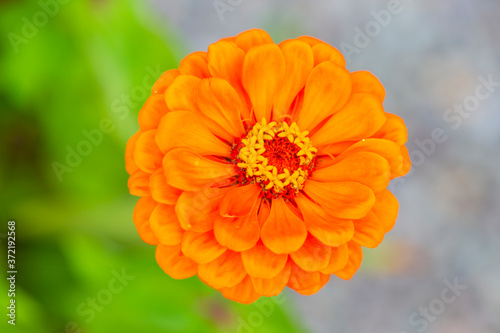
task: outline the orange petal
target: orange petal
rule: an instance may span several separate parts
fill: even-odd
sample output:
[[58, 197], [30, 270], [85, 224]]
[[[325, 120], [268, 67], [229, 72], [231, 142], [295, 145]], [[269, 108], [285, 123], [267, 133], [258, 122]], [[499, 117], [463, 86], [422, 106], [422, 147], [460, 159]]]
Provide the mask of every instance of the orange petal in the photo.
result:
[[331, 254], [330, 259], [328, 264], [325, 268], [321, 269], [321, 273], [326, 274], [333, 274], [338, 271], [342, 269], [347, 265], [349, 257], [349, 253], [347, 244], [343, 244], [337, 247], [331, 247]]
[[204, 264], [213, 261], [225, 252], [227, 249], [219, 244], [216, 240], [212, 231], [205, 232], [201, 233], [189, 231], [186, 231], [182, 240], [182, 252], [188, 257], [192, 259], [199, 264]]
[[304, 270], [299, 266], [293, 262], [291, 264], [291, 274], [289, 280], [287, 284], [288, 287], [297, 291], [302, 290], [308, 289], [315, 286], [321, 282], [320, 272], [308, 272]]
[[258, 300], [261, 296], [256, 292], [251, 279], [248, 275], [239, 283], [235, 287], [225, 288], [221, 289], [222, 295], [226, 298], [242, 304], [250, 304]]
[[236, 91], [244, 105], [241, 110], [241, 117], [244, 119], [250, 119], [250, 111], [246, 103], [246, 93], [243, 88], [241, 80], [243, 65], [243, 61], [246, 53], [235, 44], [228, 41], [220, 41], [210, 45], [208, 49], [208, 66], [213, 77], [217, 77], [228, 81]]
[[191, 75], [200, 78], [205, 78], [210, 77], [210, 73], [208, 69], [207, 60], [207, 53], [202, 51], [198, 51], [190, 54], [180, 61], [179, 70], [182, 75]]
[[270, 213], [270, 205], [268, 201], [261, 201], [261, 205], [259, 209], [258, 220], [259, 226], [262, 228], [264, 224], [268, 218]]
[[301, 36], [296, 39], [302, 41], [306, 43], [312, 47], [320, 43], [326, 43], [321, 40], [311, 36]]
[[239, 137], [246, 133], [241, 119], [240, 111], [247, 105], [241, 101], [240, 97], [232, 86], [225, 80], [217, 78], [206, 79], [201, 81], [197, 89], [197, 101], [199, 109], [206, 117], [223, 128], [234, 137]]
[[373, 95], [367, 94], [354, 94], [345, 106], [337, 112], [316, 131], [316, 132], [309, 137], [314, 144], [318, 148], [322, 146], [345, 141], [355, 141], [364, 139], [369, 137], [375, 133], [382, 127], [386, 120], [386, 116], [383, 108], [381, 104]]
[[234, 41], [237, 46], [245, 52], [248, 52], [252, 48], [260, 45], [274, 42], [267, 32], [261, 29], [252, 29], [243, 32], [237, 35]]
[[321, 273], [319, 273], [319, 282], [313, 286], [305, 289], [296, 290], [299, 294], [306, 295], [306, 296], [314, 294], [320, 290], [329, 281], [330, 277], [330, 275], [326, 275]]
[[271, 278], [267, 279], [260, 278], [251, 276], [251, 278], [255, 289], [260, 295], [268, 297], [276, 296], [280, 294], [286, 286], [289, 280], [291, 273], [291, 262], [287, 262], [283, 269], [275, 276]]
[[353, 94], [356, 93], [369, 93], [375, 95], [382, 104], [385, 98], [385, 90], [383, 86], [380, 82], [372, 73], [365, 71], [359, 71], [351, 73], [352, 83], [352, 90]]
[[219, 216], [215, 219], [214, 228], [215, 237], [220, 244], [234, 251], [239, 251], [237, 252], [245, 251], [251, 248], [256, 244], [260, 237], [260, 228], [257, 219], [257, 209], [252, 210], [254, 211], [244, 216], [233, 218], [228, 218]]
[[170, 245], [176, 245], [180, 244], [183, 236], [184, 231], [180, 227], [178, 220], [175, 214], [175, 207], [171, 205], [158, 204], [151, 214], [150, 221], [151, 228], [161, 244]]
[[150, 196], [151, 194], [149, 186], [149, 182], [150, 174], [145, 172], [141, 170], [138, 170], [130, 176], [128, 180], [128, 186], [130, 194], [137, 196]]
[[144, 105], [140, 111], [138, 117], [138, 121], [140, 128], [144, 131], [157, 128], [160, 121], [163, 116], [169, 111], [166, 106], [165, 100], [163, 95], [151, 95], [146, 101]]
[[220, 212], [221, 216], [227, 217], [244, 216], [248, 215], [254, 207], [257, 200], [261, 192], [261, 187], [256, 184], [243, 185], [245, 186], [232, 187], [228, 190], [222, 200], [220, 208]]
[[128, 141], [126, 146], [125, 157], [126, 171], [127, 171], [129, 175], [131, 175], [137, 171], [139, 170], [134, 160], [133, 154], [135, 149], [136, 142], [143, 132], [139, 131], [130, 137]]
[[324, 268], [328, 265], [330, 259], [331, 251], [331, 247], [324, 244], [311, 235], [308, 235], [307, 239], [299, 250], [295, 252], [290, 253], [290, 256], [296, 264], [306, 271], [318, 271]]
[[361, 245], [370, 248], [374, 248], [378, 246], [382, 241], [384, 237], [385, 233], [382, 222], [380, 220], [373, 212], [369, 212], [366, 216], [361, 219], [353, 221], [355, 228], [355, 233], [352, 240]]
[[280, 87], [277, 92], [274, 102], [274, 111], [273, 118], [278, 121], [281, 116], [289, 113], [289, 109], [295, 97], [305, 85], [307, 78], [313, 67], [314, 61], [312, 51], [309, 45], [303, 42], [294, 40], [290, 40], [280, 44], [280, 47], [284, 57], [285, 63], [285, 71], [284, 78]]
[[138, 167], [145, 172], [152, 174], [156, 170], [161, 167], [163, 156], [163, 154], [158, 147], [155, 140], [156, 130], [150, 130], [143, 133], [137, 140], [135, 144], [134, 153], [133, 151], [134, 160]]
[[347, 243], [348, 246], [349, 258], [347, 265], [341, 270], [334, 273], [336, 275], [340, 278], [345, 280], [349, 280], [356, 272], [359, 268], [361, 264], [363, 256], [362, 249], [360, 245], [353, 241]]
[[205, 232], [213, 229], [214, 220], [219, 214], [219, 208], [220, 202], [224, 194], [227, 189], [209, 188], [198, 192], [183, 192], [178, 199], [175, 210], [181, 226], [185, 230], [197, 232]]
[[265, 44], [253, 48], [246, 54], [243, 65], [242, 82], [245, 89], [248, 94], [251, 101], [255, 116], [259, 122], [262, 118], [271, 119], [271, 112], [275, 96], [282, 82], [285, 72], [285, 62], [283, 54], [277, 45], [273, 44]]
[[387, 160], [390, 166], [392, 175], [391, 176], [392, 179], [397, 173], [401, 172], [403, 165], [403, 157], [401, 154], [401, 148], [393, 142], [388, 140], [382, 139], [372, 138], [357, 142], [348, 148], [340, 155], [336, 158], [338, 162], [351, 154], [362, 151], [372, 152], [378, 154], [383, 157]]
[[345, 59], [339, 50], [326, 43], [321, 42], [313, 46], [312, 49], [314, 57], [314, 67], [321, 63], [326, 61], [330, 61], [341, 67], [345, 67], [346, 65]]
[[398, 201], [392, 193], [388, 189], [376, 194], [376, 201], [372, 209], [373, 213], [378, 217], [382, 224], [385, 232], [389, 232], [394, 226], [398, 215], [399, 205]]
[[356, 152], [339, 161], [335, 160], [333, 165], [323, 168], [315, 170], [310, 179], [323, 182], [358, 182], [371, 188], [376, 193], [380, 192], [388, 186], [391, 176], [390, 167], [386, 159], [375, 153], [369, 152]]
[[276, 254], [268, 249], [262, 242], [258, 242], [254, 247], [246, 251], [242, 252], [242, 257], [243, 263], [248, 274], [254, 277], [265, 279], [269, 279], [274, 277], [283, 270], [289, 256], [285, 254]]
[[314, 68], [311, 72], [305, 86], [304, 99], [304, 103], [297, 122], [298, 127], [302, 130], [310, 130], [326, 118], [334, 113], [344, 106], [350, 97], [351, 91], [351, 77], [349, 72], [344, 68], [337, 65], [330, 61], [325, 61]]
[[403, 120], [398, 116], [390, 113], [386, 113], [387, 118], [384, 124], [376, 133], [371, 136], [374, 138], [379, 138], [389, 140], [395, 142], [398, 146], [404, 145], [407, 141], [407, 130]]
[[244, 279], [247, 275], [241, 260], [241, 253], [228, 250], [226, 252], [210, 263], [204, 264], [200, 264], [198, 268], [198, 274], [202, 280], [215, 289], [228, 288], [235, 286]]
[[187, 110], [195, 112], [199, 111], [198, 110], [196, 99], [196, 88], [200, 81], [200, 79], [194, 76], [190, 75], [181, 75], [176, 78], [165, 92], [165, 99], [168, 109], [172, 111], [181, 110]]
[[233, 176], [235, 171], [233, 165], [217, 162], [182, 148], [176, 148], [167, 153], [163, 160], [163, 165], [165, 172], [167, 183], [172, 186], [187, 191], [197, 191], [209, 187], [213, 184]]
[[307, 236], [307, 230], [304, 222], [294, 214], [285, 202], [283, 198], [273, 200], [270, 213], [268, 218], [264, 224], [261, 231], [261, 237], [264, 244], [272, 251], [277, 254], [290, 253], [298, 250], [304, 242]]
[[165, 153], [175, 148], [188, 148], [194, 152], [204, 155], [208, 155], [229, 156], [230, 152], [230, 146], [216, 137], [202, 121], [200, 117], [193, 112], [185, 111], [176, 111], [166, 114], [161, 121], [156, 136], [156, 141], [161, 151]]
[[411, 162], [408, 150], [406, 146], [401, 146], [400, 148], [402, 159], [403, 160], [401, 169], [399, 171], [395, 171], [392, 176], [393, 178], [400, 177], [405, 175], [410, 171], [411, 167]]
[[349, 219], [357, 219], [365, 216], [372, 207], [375, 201], [375, 197], [373, 191], [368, 187], [359, 183], [353, 182], [344, 182], [322, 183], [311, 180], [307, 180], [303, 189], [312, 199], [325, 209], [328, 214], [338, 218]]
[[309, 232], [324, 244], [326, 245], [335, 247], [345, 243], [351, 239], [354, 233], [354, 227], [352, 221], [335, 218], [327, 214], [324, 209], [312, 202], [303, 195], [298, 195], [295, 200], [301, 212]]
[[150, 175], [149, 180], [149, 186], [153, 199], [158, 202], [164, 204], [175, 205], [176, 202], [182, 191], [167, 184], [163, 168], [158, 168], [154, 173]]
[[177, 69], [172, 69], [163, 73], [160, 77], [155, 83], [152, 88], [152, 93], [153, 95], [160, 94], [164, 94], [165, 91], [180, 74], [179, 70]]
[[150, 197], [141, 197], [138, 201], [135, 207], [133, 214], [133, 220], [137, 230], [142, 240], [147, 243], [153, 245], [158, 244], [158, 239], [154, 234], [151, 228], [149, 220], [152, 212], [156, 207], [157, 203]]
[[159, 244], [156, 249], [156, 260], [161, 268], [171, 277], [175, 279], [183, 279], [191, 277], [197, 273], [197, 265], [194, 261], [187, 257], [183, 255], [180, 249], [181, 245], [170, 246], [161, 244]]

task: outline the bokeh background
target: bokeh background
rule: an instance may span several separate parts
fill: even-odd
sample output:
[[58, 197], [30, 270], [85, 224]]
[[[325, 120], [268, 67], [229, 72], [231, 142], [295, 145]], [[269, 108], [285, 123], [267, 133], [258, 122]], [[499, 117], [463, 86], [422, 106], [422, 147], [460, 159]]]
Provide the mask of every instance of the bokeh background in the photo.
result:
[[[6, 325], [7, 279], [0, 279], [2, 307], [0, 332], [60, 333], [93, 332], [387, 332], [500, 333], [500, 19], [499, 0], [317, 0], [256, 0], [184, 1], [80, 0], [4, 1], [0, 1], [0, 237], [2, 272], [5, 267], [7, 220], [17, 221], [17, 326]], [[154, 260], [154, 248], [140, 241], [131, 218], [136, 199], [128, 194], [123, 154], [126, 141], [137, 129], [137, 115], [155, 78], [165, 70], [176, 67], [184, 55], [197, 50], [206, 50], [210, 43], [253, 27], [265, 28], [276, 41], [310, 34], [340, 48], [348, 60], [348, 70], [369, 70], [381, 79], [387, 91], [385, 110], [400, 115], [407, 123], [413, 169], [410, 175], [390, 185], [400, 202], [400, 212], [396, 226], [377, 249], [365, 251], [363, 266], [350, 282], [334, 278], [318, 294], [306, 297], [287, 290], [280, 298], [247, 306], [230, 302], [194, 278], [178, 281], [166, 276]], [[442, 291], [455, 282], [465, 286], [450, 303], [443, 303]], [[94, 134], [92, 146], [82, 147], [82, 141], [102, 126], [108, 131]], [[68, 154], [79, 147], [88, 155], [66, 159]], [[479, 84], [482, 98], [474, 97]]]

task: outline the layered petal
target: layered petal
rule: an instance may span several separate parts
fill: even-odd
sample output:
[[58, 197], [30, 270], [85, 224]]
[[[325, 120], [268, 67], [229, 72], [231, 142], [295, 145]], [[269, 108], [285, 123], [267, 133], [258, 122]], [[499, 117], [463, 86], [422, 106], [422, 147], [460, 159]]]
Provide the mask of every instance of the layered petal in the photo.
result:
[[212, 230], [215, 219], [219, 216], [219, 208], [220, 202], [224, 194], [227, 189], [215, 188], [208, 188], [199, 192], [184, 192], [180, 195], [176, 204], [175, 212], [183, 229], [196, 232], [204, 232]]
[[175, 279], [183, 279], [191, 277], [197, 273], [197, 264], [192, 260], [184, 255], [181, 251], [181, 245], [170, 246], [168, 245], [159, 244], [156, 249], [156, 260], [161, 268], [171, 277]]
[[242, 186], [232, 187], [228, 189], [221, 202], [220, 209], [220, 215], [224, 217], [230, 217], [245, 216], [249, 214], [255, 206], [261, 192], [261, 187], [256, 184], [250, 184]]
[[265, 44], [251, 48], [245, 56], [243, 65], [242, 80], [243, 86], [248, 94], [252, 105], [255, 118], [259, 121], [264, 118], [271, 119], [271, 113], [275, 96], [283, 80], [285, 72], [285, 59], [279, 47], [274, 44]]
[[191, 75], [200, 78], [205, 78], [210, 77], [210, 73], [208, 68], [207, 59], [207, 53], [202, 51], [198, 51], [190, 54], [184, 58], [180, 61], [179, 70], [182, 75]]
[[361, 219], [354, 221], [355, 231], [354, 235], [352, 240], [361, 245], [370, 248], [374, 248], [378, 246], [382, 241], [385, 235], [385, 231], [382, 223], [380, 220], [373, 212], [369, 212], [366, 216]]
[[301, 212], [309, 232], [316, 238], [326, 245], [336, 247], [349, 241], [352, 237], [354, 233], [354, 226], [352, 221], [333, 217], [328, 215], [325, 210], [302, 195], [298, 195], [295, 200]]
[[356, 219], [364, 217], [372, 207], [375, 201], [375, 197], [373, 191], [368, 187], [359, 183], [353, 182], [340, 182], [324, 183], [308, 180], [305, 185], [303, 190], [317, 203], [324, 208], [329, 215], [344, 219]]
[[152, 175], [148, 176], [150, 192], [154, 200], [160, 203], [171, 205], [175, 205], [176, 202], [182, 191], [169, 185], [167, 183], [163, 168], [158, 168]]
[[251, 276], [252, 282], [255, 289], [259, 294], [263, 296], [270, 297], [275, 296], [280, 294], [286, 286], [289, 280], [291, 273], [291, 263], [292, 262], [288, 261], [281, 271], [272, 278], [263, 278], [255, 277]]
[[265, 44], [273, 43], [273, 41], [269, 34], [265, 31], [261, 29], [251, 29], [238, 34], [234, 40], [234, 43], [241, 49], [245, 52], [248, 52], [252, 48], [260, 45]]
[[386, 121], [386, 116], [383, 108], [380, 102], [372, 94], [354, 94], [343, 108], [337, 112], [316, 131], [310, 137], [315, 146], [318, 147], [345, 141], [356, 141], [368, 138], [379, 130], [383, 126]]
[[150, 196], [151, 192], [149, 186], [149, 180], [151, 175], [141, 170], [138, 170], [131, 174], [128, 180], [128, 186], [130, 194], [137, 196]]
[[300, 41], [290, 40], [279, 44], [284, 57], [285, 63], [285, 71], [282, 83], [275, 96], [274, 103], [274, 120], [279, 120], [281, 116], [288, 114], [291, 105], [296, 96], [303, 88], [310, 73], [314, 65], [313, 53], [309, 45]]
[[307, 236], [307, 230], [304, 221], [294, 214], [282, 198], [277, 199], [273, 200], [270, 213], [268, 218], [264, 224], [261, 231], [261, 238], [264, 244], [272, 251], [277, 254], [290, 253], [298, 250], [304, 242]]
[[376, 201], [372, 209], [372, 211], [378, 218], [381, 222], [383, 226], [385, 232], [389, 232], [394, 227], [397, 217], [399, 208], [399, 204], [395, 196], [388, 190], [385, 190], [376, 194]]
[[150, 130], [143, 133], [136, 141], [134, 150], [133, 155], [135, 161], [138, 167], [143, 171], [151, 174], [156, 170], [161, 167], [163, 156], [163, 154], [160, 150], [155, 140], [156, 130]]
[[196, 89], [200, 81], [200, 78], [190, 75], [180, 75], [175, 78], [171, 84], [165, 92], [165, 98], [166, 104], [169, 110], [173, 111], [182, 110], [187, 110], [195, 112], [198, 112], [198, 107], [196, 101]]
[[186, 231], [183, 236], [181, 249], [184, 254], [199, 264], [203, 264], [208, 263], [213, 261], [223, 254], [227, 249], [218, 243], [212, 231], [204, 232], [200, 232]]
[[394, 178], [396, 174], [401, 173], [403, 166], [403, 160], [402, 151], [400, 147], [393, 142], [385, 139], [370, 138], [365, 140], [359, 141], [349, 147], [336, 158], [337, 161], [339, 161], [354, 153], [363, 151], [376, 153], [386, 159], [390, 166], [391, 172], [391, 178]]
[[322, 182], [358, 182], [371, 188], [376, 193], [385, 189], [388, 185], [391, 178], [390, 167], [386, 159], [375, 153], [369, 152], [356, 152], [339, 161], [335, 160], [333, 165], [316, 170], [310, 179]]
[[166, 90], [172, 83], [180, 74], [180, 71], [177, 69], [171, 69], [163, 73], [160, 77], [155, 83], [152, 88], [152, 95], [158, 95], [156, 94], [162, 95], [164, 94]]
[[251, 278], [247, 275], [241, 282], [234, 286], [229, 288], [223, 288], [221, 291], [224, 297], [240, 303], [247, 304], [253, 303], [259, 299], [261, 295], [257, 293], [252, 282]]
[[163, 159], [163, 165], [167, 182], [171, 186], [187, 191], [197, 191], [210, 186], [234, 175], [234, 168], [232, 165], [215, 161], [194, 153], [189, 150], [181, 148], [177, 148], [168, 152]]
[[283, 270], [289, 256], [285, 254], [277, 254], [268, 249], [260, 240], [254, 247], [241, 253], [244, 266], [250, 276], [263, 279], [270, 279], [274, 277]]
[[217, 138], [203, 122], [199, 116], [192, 112], [186, 111], [177, 111], [166, 114], [161, 121], [156, 136], [156, 141], [162, 152], [166, 153], [175, 148], [188, 148], [192, 151], [202, 155], [208, 155], [229, 156], [230, 152], [230, 148], [228, 144]]
[[198, 274], [200, 278], [215, 289], [228, 288], [235, 286], [243, 280], [247, 275], [241, 260], [241, 253], [228, 250], [216, 259], [209, 263], [199, 265], [198, 270]]
[[329, 261], [327, 266], [320, 270], [322, 274], [333, 274], [338, 271], [342, 269], [347, 265], [349, 257], [348, 245], [347, 243], [341, 245], [337, 247], [331, 247], [331, 253]]
[[215, 219], [214, 228], [215, 237], [220, 244], [234, 251], [239, 251], [237, 252], [245, 251], [251, 248], [256, 244], [260, 237], [260, 229], [258, 221], [257, 211], [258, 207], [257, 202], [255, 201], [253, 210], [246, 215], [231, 218], [219, 216]]
[[321, 284], [321, 273], [317, 271], [312, 272], [308, 272], [304, 270], [299, 266], [292, 262], [291, 265], [291, 274], [287, 286], [294, 290], [298, 292], [309, 289]]
[[163, 95], [151, 95], [146, 101], [144, 105], [140, 111], [139, 110], [138, 121], [141, 130], [145, 131], [157, 128], [160, 121], [163, 116], [169, 111], [166, 105], [166, 103]]
[[324, 244], [311, 235], [308, 235], [307, 239], [299, 250], [295, 252], [290, 253], [290, 256], [297, 265], [306, 271], [318, 271], [324, 268], [328, 265], [330, 259], [331, 253], [331, 247]]
[[171, 205], [158, 204], [151, 214], [150, 221], [150, 225], [153, 232], [156, 237], [161, 244], [170, 245], [176, 245], [180, 244], [184, 233], [183, 229], [180, 226], [176, 215], [175, 214], [175, 207]]
[[303, 108], [302, 106], [297, 124], [301, 130], [311, 130], [324, 119], [333, 114], [345, 105], [349, 98], [351, 93], [351, 77], [349, 72], [344, 68], [330, 61], [325, 61], [314, 68], [311, 72], [305, 86]]
[[321, 63], [326, 61], [330, 61], [341, 67], [345, 67], [346, 64], [344, 56], [340, 52], [340, 51], [328, 44], [321, 42], [312, 46], [312, 48], [314, 59], [314, 67]]
[[363, 256], [362, 249], [360, 245], [353, 241], [347, 242], [348, 248], [349, 258], [346, 266], [341, 270], [334, 273], [336, 275], [341, 278], [345, 280], [349, 280], [356, 272], [359, 268], [361, 264]]
[[372, 135], [373, 138], [377, 138], [389, 140], [394, 142], [400, 146], [404, 145], [407, 141], [408, 134], [407, 133], [406, 127], [403, 120], [398, 116], [390, 113], [386, 113], [386, 117], [387, 117], [386, 121], [382, 127], [378, 131]]
[[365, 93], [374, 94], [381, 104], [385, 98], [385, 90], [383, 86], [377, 78], [371, 73], [367, 71], [359, 71], [351, 73], [352, 83], [352, 94], [359, 93]]
[[151, 197], [141, 197], [138, 201], [135, 207], [133, 214], [133, 220], [137, 230], [142, 240], [147, 243], [153, 245], [158, 244], [158, 240], [151, 228], [149, 220], [154, 209], [156, 208], [157, 204]]
[[249, 110], [242, 110], [247, 107], [233, 87], [225, 80], [217, 78], [206, 79], [201, 81], [197, 89], [197, 101], [200, 112], [214, 123], [226, 130], [232, 137], [239, 137], [243, 135], [245, 131], [241, 118], [241, 113], [248, 114]]

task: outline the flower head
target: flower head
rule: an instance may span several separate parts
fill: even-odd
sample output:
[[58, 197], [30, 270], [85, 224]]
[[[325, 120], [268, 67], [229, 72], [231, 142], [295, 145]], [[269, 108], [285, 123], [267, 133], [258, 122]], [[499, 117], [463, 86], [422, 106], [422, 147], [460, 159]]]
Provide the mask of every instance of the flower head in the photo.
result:
[[343, 56], [332, 46], [311, 37], [301, 37], [275, 44], [265, 31], [254, 29], [212, 44], [206, 52], [195, 52], [183, 58], [178, 69], [168, 70], [156, 82], [148, 99], [139, 114], [139, 130], [127, 143], [126, 158], [130, 193], [141, 197], [136, 206], [133, 218], [139, 234], [145, 242], [157, 246], [156, 259], [164, 271], [173, 278], [182, 279], [195, 275], [228, 298], [243, 303], [250, 303], [262, 296], [276, 296], [287, 286], [304, 295], [313, 294], [324, 286], [332, 274], [349, 280], [361, 265], [363, 247], [376, 247], [395, 223], [399, 203], [387, 189], [390, 180], [408, 173], [411, 164], [406, 147], [407, 131], [402, 118], [384, 111], [382, 104], [386, 91], [373, 75], [364, 71], [350, 73], [346, 70]]

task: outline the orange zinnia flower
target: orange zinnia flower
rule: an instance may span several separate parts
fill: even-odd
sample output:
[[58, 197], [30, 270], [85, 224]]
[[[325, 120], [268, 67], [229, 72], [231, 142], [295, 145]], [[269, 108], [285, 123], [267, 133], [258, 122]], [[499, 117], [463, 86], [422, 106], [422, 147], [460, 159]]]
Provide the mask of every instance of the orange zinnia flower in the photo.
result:
[[410, 167], [408, 152], [404, 145], [407, 140], [407, 131], [401, 117], [384, 112], [382, 105], [386, 92], [374, 75], [364, 71], [351, 73], [345, 69], [345, 60], [336, 48], [312, 37], [301, 37], [275, 44], [266, 32], [254, 29], [209, 45], [208, 52], [194, 52], [182, 60], [178, 69], [168, 70], [158, 79], [138, 118], [140, 129], [127, 143], [126, 156], [130, 193], [140, 197], [133, 216], [139, 234], [145, 242], [156, 246], [156, 258], [163, 271], [177, 280], [196, 275], [209, 286], [221, 291], [225, 297], [243, 303], [252, 303], [260, 297], [277, 295], [287, 286], [304, 295], [313, 294], [325, 285], [332, 274], [347, 280], [359, 269], [362, 258], [362, 246], [375, 248], [395, 223], [398, 210], [398, 200], [386, 189], [391, 179], [407, 174]]

